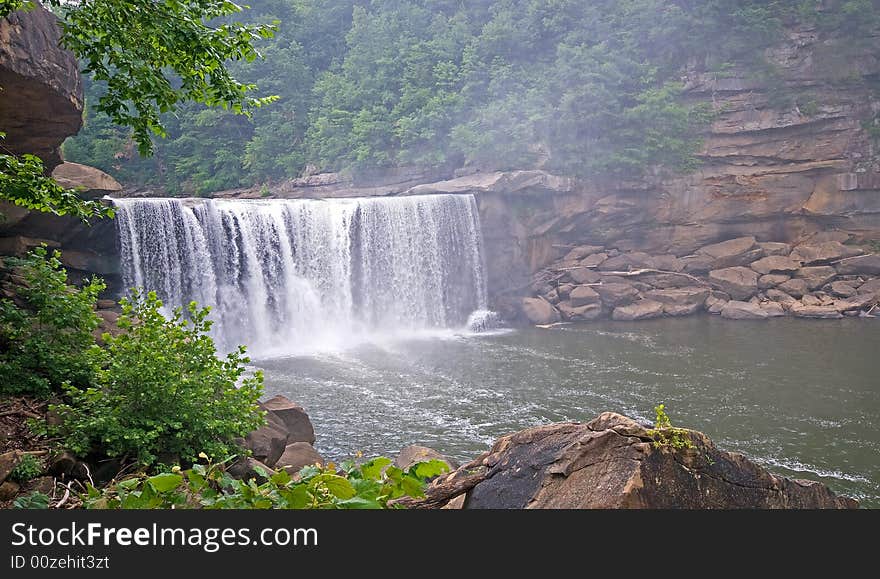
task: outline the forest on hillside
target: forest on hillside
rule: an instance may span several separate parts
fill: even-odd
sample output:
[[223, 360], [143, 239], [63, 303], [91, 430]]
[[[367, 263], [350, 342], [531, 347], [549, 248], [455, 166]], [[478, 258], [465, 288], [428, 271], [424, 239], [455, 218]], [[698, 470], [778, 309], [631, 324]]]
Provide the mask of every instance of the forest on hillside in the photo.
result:
[[[701, 133], [714, 113], [708, 103], [681, 98], [684, 71], [712, 71], [722, 76], [738, 65], [773, 83], [775, 70], [765, 59], [763, 49], [781, 40], [785, 28], [795, 24], [815, 25], [821, 33], [835, 38], [841, 54], [868, 38], [880, 21], [880, 0], [815, 1], [686, 0], [249, 0], [249, 9], [236, 16], [239, 21], [277, 24], [275, 37], [256, 44], [264, 58], [229, 65], [238, 79], [258, 85], [260, 95], [277, 95], [279, 100], [247, 117], [190, 103], [162, 118], [169, 137], [156, 139], [154, 157], [141, 158], [129, 132], [93, 109], [105, 87], [86, 78], [86, 126], [64, 145], [66, 159], [97, 166], [131, 186], [150, 186], [171, 194], [205, 194], [222, 189], [276, 182], [317, 171], [360, 172], [401, 166], [497, 169], [540, 167], [562, 174], [585, 177], [636, 175], [654, 166], [680, 172], [695, 168]], [[779, 91], [777, 98], [799, 98]]]

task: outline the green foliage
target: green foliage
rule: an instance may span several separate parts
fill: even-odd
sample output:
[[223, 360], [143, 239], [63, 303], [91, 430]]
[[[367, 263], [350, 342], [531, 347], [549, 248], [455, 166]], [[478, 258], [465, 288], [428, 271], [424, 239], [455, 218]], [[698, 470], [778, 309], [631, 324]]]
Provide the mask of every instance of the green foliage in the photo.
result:
[[434, 460], [416, 464], [406, 471], [393, 466], [389, 458], [379, 457], [361, 465], [345, 462], [338, 472], [332, 463], [323, 468], [315, 466], [305, 467], [293, 478], [284, 469], [274, 474], [262, 473], [264, 482], [258, 483], [256, 479], [245, 481], [234, 479], [226, 473], [222, 463], [196, 464], [184, 472], [177, 466], [169, 472], [151, 476], [139, 475], [123, 480], [100, 491], [90, 486], [83, 500], [87, 509], [146, 509], [169, 508], [244, 509], [389, 509], [389, 501], [405, 496], [422, 497], [427, 480], [450, 469], [445, 462]]
[[19, 157], [7, 154], [0, 154], [0, 199], [29, 209], [61, 215], [70, 215], [85, 220], [94, 217], [113, 217], [113, 209], [98, 201], [84, 200], [78, 197], [76, 191], [65, 189], [49, 177], [45, 177], [43, 162], [34, 155], [26, 154]]
[[97, 348], [92, 332], [98, 327], [99, 320], [94, 311], [98, 295], [106, 288], [103, 281], [94, 277], [78, 289], [67, 284], [67, 272], [61, 267], [60, 253], [54, 250], [50, 256], [45, 247], [37, 247], [24, 258], [6, 258], [7, 265], [14, 268], [13, 287], [22, 303], [22, 308], [8, 298], [0, 299], [0, 394], [32, 394], [42, 396], [59, 391], [64, 387], [82, 388], [91, 384], [95, 371]]
[[13, 502], [13, 508], [20, 509], [48, 509], [50, 497], [45, 494], [38, 491], [36, 491], [28, 495], [23, 496], [16, 498]]
[[145, 295], [135, 291], [131, 299], [121, 299], [123, 313], [117, 323], [122, 332], [118, 336], [104, 334], [105, 348], [99, 350], [101, 361], [93, 384], [86, 388], [67, 388], [70, 402], [55, 407], [64, 419], [59, 432], [69, 449], [81, 454], [97, 451], [112, 457], [125, 457], [146, 464], [155, 463], [160, 452], [174, 455], [191, 462], [202, 449], [212, 456], [225, 456], [234, 451], [233, 438], [244, 436], [262, 424], [264, 419], [257, 403], [262, 391], [263, 376], [259, 371], [245, 377], [245, 365], [249, 362], [243, 346], [223, 358], [217, 358], [213, 341], [207, 333], [212, 323], [207, 319], [209, 308], [198, 308], [194, 302], [187, 307], [187, 315], [178, 307], [168, 319], [162, 313], [162, 305], [153, 291]]
[[19, 462], [8, 475], [8, 479], [20, 483], [24, 483], [33, 479], [41, 475], [43, 471], [43, 466], [39, 458], [32, 454], [24, 454], [21, 458]]
[[664, 404], [660, 404], [654, 408], [655, 412], [655, 423], [654, 428], [648, 430], [649, 435], [653, 437], [652, 445], [658, 449], [668, 447], [677, 450], [694, 448], [694, 446], [687, 429], [673, 427], [670, 419], [666, 412]]

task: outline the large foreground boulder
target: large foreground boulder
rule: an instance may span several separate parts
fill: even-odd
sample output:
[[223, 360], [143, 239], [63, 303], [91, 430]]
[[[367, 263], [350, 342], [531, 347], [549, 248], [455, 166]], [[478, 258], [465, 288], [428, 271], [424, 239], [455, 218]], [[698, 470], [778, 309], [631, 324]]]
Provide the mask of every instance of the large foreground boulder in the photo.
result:
[[678, 440], [689, 440], [689, 448], [675, 448], [670, 444], [656, 444], [654, 433], [630, 418], [607, 411], [587, 424], [571, 422], [551, 424], [528, 429], [500, 438], [489, 451], [451, 474], [439, 477], [428, 487], [426, 499], [402, 501], [412, 506], [430, 508], [442, 507], [451, 499], [465, 494], [464, 508], [536, 509], [541, 508], [646, 508], [723, 509], [858, 508], [856, 500], [838, 496], [821, 483], [776, 476], [739, 454], [719, 450], [704, 433], [676, 428]]
[[272, 398], [260, 404], [262, 408], [272, 413], [283, 422], [284, 426], [288, 433], [287, 443], [300, 442], [305, 442], [309, 444], [315, 444], [315, 434], [313, 426], [308, 415], [302, 407], [282, 395], [277, 395]]
[[552, 304], [541, 298], [524, 298], [521, 305], [523, 314], [531, 323], [541, 325], [550, 324], [560, 321], [561, 317], [559, 312]]

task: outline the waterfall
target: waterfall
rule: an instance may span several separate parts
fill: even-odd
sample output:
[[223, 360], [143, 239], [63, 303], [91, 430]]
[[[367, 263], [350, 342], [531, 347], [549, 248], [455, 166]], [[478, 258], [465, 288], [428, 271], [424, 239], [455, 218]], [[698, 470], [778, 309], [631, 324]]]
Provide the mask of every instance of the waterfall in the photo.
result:
[[479, 216], [473, 195], [430, 195], [412, 197], [306, 200], [115, 199], [122, 270], [125, 286], [154, 290], [169, 309], [194, 301], [212, 306], [213, 334], [223, 352], [244, 343], [254, 355], [274, 355], [333, 348], [370, 336], [464, 327], [470, 314], [487, 306]]

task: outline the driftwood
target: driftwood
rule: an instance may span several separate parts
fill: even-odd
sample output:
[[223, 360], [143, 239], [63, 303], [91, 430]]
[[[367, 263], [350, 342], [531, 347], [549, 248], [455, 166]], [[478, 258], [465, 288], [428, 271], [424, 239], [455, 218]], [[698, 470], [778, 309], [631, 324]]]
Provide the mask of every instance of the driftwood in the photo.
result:
[[389, 504], [397, 505], [412, 509], [435, 509], [440, 508], [453, 499], [465, 493], [486, 479], [488, 473], [483, 467], [480, 472], [458, 476], [447, 476], [432, 483], [425, 491], [425, 496], [420, 498], [404, 497], [389, 502]]

